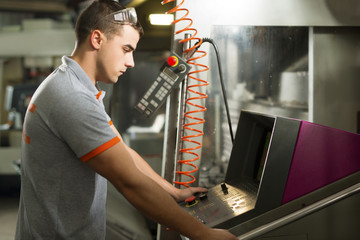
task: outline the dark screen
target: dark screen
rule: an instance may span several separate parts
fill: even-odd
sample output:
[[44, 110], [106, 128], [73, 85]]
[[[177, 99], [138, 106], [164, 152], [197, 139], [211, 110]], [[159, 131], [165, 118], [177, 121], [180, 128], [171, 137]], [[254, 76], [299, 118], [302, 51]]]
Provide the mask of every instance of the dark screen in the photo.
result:
[[9, 112], [10, 110], [14, 110], [17, 112], [21, 113], [22, 117], [23, 118], [24, 118], [27, 108], [30, 102], [32, 96], [36, 90], [39, 85], [37, 84], [23, 84], [25, 85], [21, 85], [11, 86], [12, 90], [11, 92], [11, 96], [8, 96], [5, 98], [12, 102], [9, 105], [10, 107]]
[[258, 154], [256, 161], [254, 174], [254, 178], [255, 182], [259, 183], [261, 179], [262, 174], [264, 167], [267, 154], [269, 146], [271, 136], [271, 132], [267, 132], [264, 134], [264, 138], [262, 144], [261, 144], [259, 149]]
[[271, 138], [274, 124], [274, 118], [260, 115], [252, 115], [251, 113], [241, 112], [240, 118], [232, 151], [225, 180], [233, 184], [249, 184], [255, 186], [255, 187], [259, 185], [266, 162], [267, 153], [269, 148]]

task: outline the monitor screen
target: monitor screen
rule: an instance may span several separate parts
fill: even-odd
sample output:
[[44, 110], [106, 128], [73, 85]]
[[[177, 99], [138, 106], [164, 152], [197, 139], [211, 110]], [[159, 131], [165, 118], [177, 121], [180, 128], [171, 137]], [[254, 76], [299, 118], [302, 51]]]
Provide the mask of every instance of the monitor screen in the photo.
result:
[[6, 87], [5, 104], [5, 109], [8, 111], [15, 111], [20, 113], [23, 119], [25, 115], [28, 106], [30, 102], [32, 96], [39, 85], [40, 84], [18, 84], [20, 85], [8, 86]]
[[259, 147], [258, 154], [257, 158], [255, 162], [255, 166], [253, 179], [258, 183], [260, 182], [261, 178], [265, 163], [266, 158], [268, 151], [271, 136], [271, 132], [268, 132], [264, 134], [264, 138], [262, 143], [261, 143]]
[[271, 117], [265, 116], [253, 115], [246, 112], [241, 112], [240, 118], [230, 159], [226, 176], [225, 181], [235, 185], [240, 184], [249, 184], [258, 188], [259, 183], [260, 183], [264, 167], [266, 163], [266, 159], [275, 120]]

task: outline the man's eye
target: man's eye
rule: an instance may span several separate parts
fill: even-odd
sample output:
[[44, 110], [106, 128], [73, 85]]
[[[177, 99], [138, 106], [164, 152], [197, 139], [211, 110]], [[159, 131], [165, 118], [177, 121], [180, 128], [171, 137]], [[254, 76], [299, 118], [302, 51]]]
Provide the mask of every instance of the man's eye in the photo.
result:
[[123, 48], [124, 52], [131, 52], [131, 49], [129, 48]]

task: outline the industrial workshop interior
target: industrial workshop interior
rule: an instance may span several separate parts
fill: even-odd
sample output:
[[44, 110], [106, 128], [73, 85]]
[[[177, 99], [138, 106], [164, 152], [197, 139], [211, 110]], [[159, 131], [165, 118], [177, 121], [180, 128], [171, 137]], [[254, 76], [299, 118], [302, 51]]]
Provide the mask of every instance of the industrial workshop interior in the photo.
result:
[[[162, 177], [177, 188], [200, 187], [208, 189], [207, 193], [196, 194], [177, 204], [180, 208], [210, 228], [226, 229], [239, 239], [294, 240], [355, 240], [360, 238], [360, 0], [230, 0], [224, 1], [202, 0], [118, 0], [125, 8], [134, 8], [144, 31], [133, 54], [135, 67], [127, 70], [114, 85], [99, 82], [98, 87], [107, 94], [103, 101], [105, 110], [126, 144], [133, 149]], [[75, 25], [77, 17], [94, 0], [0, 0], [0, 240], [15, 239], [21, 187], [22, 147], [27, 141], [23, 125], [33, 94], [45, 78], [61, 65], [62, 57], [71, 55], [75, 45]], [[108, 181], [106, 201], [106, 240], [184, 240], [189, 238], [158, 223], [138, 210]]]

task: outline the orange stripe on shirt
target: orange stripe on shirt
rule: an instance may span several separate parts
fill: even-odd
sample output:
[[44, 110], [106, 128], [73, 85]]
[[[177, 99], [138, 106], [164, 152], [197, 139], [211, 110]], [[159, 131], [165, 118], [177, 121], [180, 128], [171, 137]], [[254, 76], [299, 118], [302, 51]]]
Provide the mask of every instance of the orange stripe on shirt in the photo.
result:
[[112, 124], [113, 126], [113, 123], [111, 119], [109, 122], [110, 127]]
[[33, 113], [35, 111], [36, 107], [36, 105], [32, 103], [32, 104], [29, 105], [29, 111]]
[[85, 162], [101, 153], [106, 150], [108, 149], [117, 143], [121, 141], [120, 140], [118, 137], [114, 137], [114, 138], [107, 142], [95, 149], [88, 153], [82, 157], [80, 158], [82, 162]]
[[30, 144], [30, 138], [31, 137], [27, 136], [24, 132], [22, 133], [24, 141], [28, 144]]
[[96, 94], [96, 99], [99, 99], [102, 93], [102, 91], [99, 91], [97, 95]]

